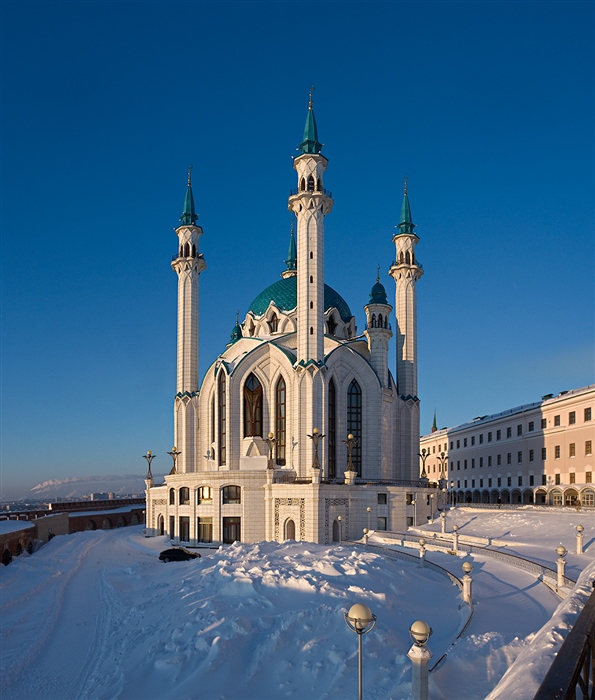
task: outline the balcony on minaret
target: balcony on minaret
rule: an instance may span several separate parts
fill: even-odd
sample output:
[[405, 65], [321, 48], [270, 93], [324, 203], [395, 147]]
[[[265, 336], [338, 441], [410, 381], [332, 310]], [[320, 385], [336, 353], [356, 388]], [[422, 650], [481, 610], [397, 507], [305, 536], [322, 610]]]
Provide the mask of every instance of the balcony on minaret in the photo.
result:
[[300, 194], [303, 192], [307, 192], [317, 194], [317, 193], [322, 194], [332, 200], [332, 192], [321, 186], [319, 186], [311, 190], [301, 187], [290, 190], [290, 197], [292, 197]]

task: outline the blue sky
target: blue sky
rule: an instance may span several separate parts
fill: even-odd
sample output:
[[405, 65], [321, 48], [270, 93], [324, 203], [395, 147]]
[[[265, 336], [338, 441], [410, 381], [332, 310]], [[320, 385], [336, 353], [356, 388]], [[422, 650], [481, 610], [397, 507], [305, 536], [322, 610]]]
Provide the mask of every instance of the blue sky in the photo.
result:
[[330, 163], [325, 182], [336, 202], [326, 222], [326, 281], [345, 297], [363, 330], [363, 309], [379, 265], [390, 299], [395, 287], [387, 273], [394, 256], [393, 227], [398, 221], [405, 172], [425, 273], [418, 286], [419, 377], [423, 432], [429, 431], [435, 407], [440, 428], [594, 382], [594, 99], [593, 2], [2, 2], [2, 496], [21, 495], [39, 481], [81, 474], [142, 473], [147, 448], [158, 454], [155, 472], [168, 470], [173, 431], [172, 405], [175, 389], [176, 277], [171, 268], [188, 164], [193, 163], [193, 184], [207, 269], [201, 276], [200, 374], [226, 346], [238, 310], [242, 318], [253, 298], [282, 272], [291, 227], [286, 198], [296, 179], [290, 159], [300, 141], [312, 82], [319, 135]]

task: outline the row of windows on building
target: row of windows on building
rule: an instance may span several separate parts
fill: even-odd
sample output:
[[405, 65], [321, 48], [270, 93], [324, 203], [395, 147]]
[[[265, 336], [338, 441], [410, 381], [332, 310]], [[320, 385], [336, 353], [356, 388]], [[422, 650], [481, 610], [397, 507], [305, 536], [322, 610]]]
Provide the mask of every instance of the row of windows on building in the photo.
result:
[[[224, 544], [230, 544], [237, 541], [241, 541], [241, 517], [222, 517], [222, 540]], [[169, 537], [173, 539], [177, 536], [181, 542], [190, 542], [190, 518], [185, 516], [178, 517], [178, 530], [176, 532], [176, 516], [169, 516]], [[208, 517], [197, 517], [196, 540], [201, 543], [213, 543], [213, 517]], [[290, 518], [284, 525], [284, 538], [295, 540], [296, 536], [295, 522]], [[376, 530], [387, 531], [388, 527], [388, 518], [380, 515], [376, 520]], [[333, 541], [339, 541], [341, 537], [340, 528], [342, 524], [336, 519], [333, 523]], [[160, 534], [164, 536], [164, 521], [160, 517], [159, 526]], [[411, 525], [414, 519], [410, 518]]]
[[[485, 480], [487, 483], [487, 488], [498, 487], [513, 487], [513, 476], [505, 476], [506, 484], [503, 483], [503, 477], [492, 478], [482, 479], [484, 478], [472, 479], [457, 480], [456, 489], [468, 488], [468, 482], [471, 481], [471, 488], [475, 488], [477, 480], [479, 483], [479, 488], [483, 488]], [[534, 475], [529, 475], [528, 480], [528, 484], [525, 484], [523, 476], [519, 474], [516, 478], [515, 486], [521, 487], [525, 485], [535, 486], [535, 480]], [[592, 484], [592, 472], [585, 472], [585, 483]], [[569, 484], [576, 484], [576, 477], [575, 473], [569, 473]], [[561, 474], [555, 474], [554, 485], [561, 485]], [[547, 486], [547, 475], [541, 475], [541, 486]], [[463, 487], [460, 486], [463, 482]]]
[[[246, 379], [243, 392], [243, 437], [263, 436], [263, 388], [257, 377], [252, 372]], [[362, 455], [362, 391], [357, 381], [353, 378], [347, 390], [347, 433], [354, 435], [355, 441], [352, 452], [352, 459], [355, 470], [361, 477]], [[227, 408], [226, 375], [220, 370], [217, 386], [217, 412], [215, 405], [215, 396], [213, 396], [211, 408], [211, 443], [218, 439], [218, 460], [220, 465], [227, 464], [227, 431], [226, 412]], [[284, 377], [278, 377], [274, 393], [275, 463], [279, 466], [286, 466], [287, 438], [287, 391]], [[328, 413], [327, 444], [328, 478], [336, 478], [337, 438], [337, 392], [335, 382], [331, 379], [328, 389]]]
[[[588, 439], [585, 443], [584, 452], [585, 456], [592, 456], [592, 441]], [[472, 470], [476, 467], [476, 458], [462, 460], [463, 464], [463, 469], [467, 469], [470, 461]], [[573, 458], [577, 456], [576, 447], [576, 443], [570, 443], [568, 457]], [[554, 459], [561, 459], [561, 446], [557, 444], [554, 448]], [[535, 449], [529, 449], [528, 454], [528, 462], [535, 462]], [[516, 457], [516, 463], [520, 465], [523, 461], [523, 450], [517, 452]], [[547, 447], [541, 447], [541, 460], [546, 462], [547, 456]], [[506, 454], [506, 464], [512, 464], [514, 454], [510, 452]], [[502, 465], [502, 454], [496, 454], [496, 465]], [[493, 466], [493, 455], [487, 456], [487, 467]], [[480, 468], [484, 468], [484, 456], [477, 459]], [[456, 470], [461, 470], [461, 460], [456, 460]], [[455, 470], [455, 462], [451, 460], [450, 465], [451, 472]]]
[[[487, 431], [487, 443], [493, 442], [495, 432], [495, 440], [498, 441], [502, 439], [502, 430], [498, 429], [495, 431]], [[592, 421], [592, 411], [591, 407], [584, 408], [584, 422]], [[450, 440], [450, 449], [457, 449], [461, 449], [461, 439]], [[568, 425], [576, 424], [576, 411], [571, 411], [568, 415]], [[536, 423], [533, 421], [528, 421], [527, 432], [534, 432]], [[554, 415], [554, 427], [559, 427], [561, 424], [561, 415]], [[523, 436], [523, 424], [516, 425], [516, 436]], [[513, 428], [510, 426], [506, 428], [506, 438], [509, 439], [513, 437]], [[547, 418], [541, 418], [541, 429], [547, 429]], [[479, 444], [484, 444], [484, 432], [477, 435]], [[476, 435], [470, 436], [470, 446], [476, 445]], [[462, 442], [463, 448], [468, 447], [468, 438], [463, 438]], [[438, 451], [440, 451], [440, 446], [438, 446]]]
[[[230, 504], [241, 504], [241, 486], [229, 485], [221, 488], [221, 501], [223, 505]], [[205, 505], [213, 503], [213, 488], [209, 486], [200, 486], [196, 492], [196, 501], [197, 505]], [[187, 487], [181, 487], [178, 492], [178, 505], [190, 505], [190, 489]], [[176, 490], [170, 487], [169, 494], [169, 505], [176, 505]]]

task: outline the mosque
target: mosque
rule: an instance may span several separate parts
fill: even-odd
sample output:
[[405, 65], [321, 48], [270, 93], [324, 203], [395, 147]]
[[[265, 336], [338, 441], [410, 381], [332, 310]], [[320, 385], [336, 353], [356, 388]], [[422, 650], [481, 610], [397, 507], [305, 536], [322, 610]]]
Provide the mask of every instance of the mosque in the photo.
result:
[[389, 273], [395, 282], [396, 378], [390, 370], [389, 341], [393, 334], [390, 316], [393, 308], [379, 279], [374, 284], [365, 308], [365, 332], [358, 334], [355, 318], [343, 297], [324, 282], [324, 220], [333, 209], [333, 197], [323, 184], [329, 160], [323, 155], [310, 95], [304, 135], [293, 162], [297, 187], [289, 193], [288, 208], [295, 216], [286, 265], [279, 278], [253, 300], [244, 320], [236, 323], [227, 346], [210, 366], [198, 388], [199, 277], [207, 266], [198, 246], [203, 230], [198, 226], [190, 176], [179, 226], [177, 256], [171, 264], [178, 277], [177, 388], [174, 403], [174, 430], [173, 467], [164, 484], [155, 485], [150, 466], [146, 479], [146, 534], [170, 536], [173, 542], [190, 544], [297, 540], [325, 543], [362, 537], [362, 530], [401, 530], [415, 523], [425, 522], [436, 508], [435, 490], [419, 477], [420, 414], [417, 381], [416, 283], [424, 273], [416, 255], [417, 242], [406, 186], [398, 225], [393, 237], [396, 253]]

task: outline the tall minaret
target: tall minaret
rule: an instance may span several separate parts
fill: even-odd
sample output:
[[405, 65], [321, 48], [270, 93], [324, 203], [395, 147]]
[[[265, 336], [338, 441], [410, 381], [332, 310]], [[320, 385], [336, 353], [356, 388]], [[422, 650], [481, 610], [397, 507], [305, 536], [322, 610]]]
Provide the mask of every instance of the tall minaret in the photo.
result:
[[303, 140], [298, 149], [302, 153], [294, 159], [294, 167], [297, 172], [298, 188], [290, 194], [288, 208], [297, 216], [297, 362], [303, 366], [313, 363], [318, 366], [324, 359], [324, 217], [331, 211], [333, 204], [331, 193], [326, 191], [323, 186], [323, 174], [327, 167], [328, 160], [320, 153], [322, 145], [318, 140], [317, 128], [313, 110], [311, 90]]
[[179, 240], [178, 247], [178, 255], [171, 264], [178, 277], [178, 318], [177, 341], [177, 390], [174, 406], [174, 442], [180, 454], [177, 460], [176, 469], [178, 473], [195, 472], [199, 464], [197, 451], [198, 407], [198, 344], [199, 322], [199, 275], [207, 267], [203, 257], [199, 252], [199, 239], [203, 232], [201, 227], [196, 224], [197, 218], [191, 184], [191, 167], [188, 171], [188, 180], [183, 212], [180, 219], [181, 225], [175, 230]]
[[398, 231], [393, 237], [396, 248], [396, 261], [388, 272], [396, 281], [396, 303], [395, 307], [397, 358], [397, 392], [401, 403], [399, 407], [399, 431], [398, 435], [399, 469], [403, 478], [416, 478], [418, 474], [419, 452], [420, 422], [417, 376], [417, 328], [416, 283], [423, 274], [423, 269], [416, 260], [415, 249], [419, 239], [413, 230], [415, 226], [412, 221], [407, 189], [407, 179], [405, 179], [403, 201], [401, 211], [401, 220], [397, 227]]

